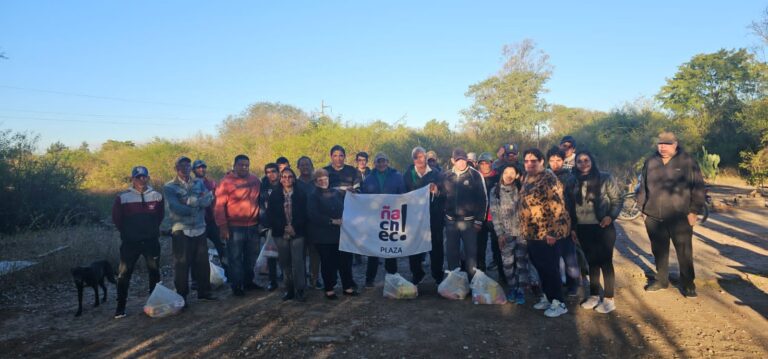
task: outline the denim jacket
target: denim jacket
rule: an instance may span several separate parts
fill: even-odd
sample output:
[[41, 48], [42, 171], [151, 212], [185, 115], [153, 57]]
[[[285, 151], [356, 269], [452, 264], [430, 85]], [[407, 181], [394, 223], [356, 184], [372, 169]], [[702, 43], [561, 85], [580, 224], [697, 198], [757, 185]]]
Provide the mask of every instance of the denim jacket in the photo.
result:
[[204, 183], [201, 179], [191, 178], [187, 183], [177, 177], [175, 179], [168, 182], [164, 185], [164, 192], [168, 209], [166, 212], [168, 213], [172, 231], [201, 229], [206, 227], [205, 216], [206, 208], [212, 204], [213, 200], [213, 193], [206, 188]]

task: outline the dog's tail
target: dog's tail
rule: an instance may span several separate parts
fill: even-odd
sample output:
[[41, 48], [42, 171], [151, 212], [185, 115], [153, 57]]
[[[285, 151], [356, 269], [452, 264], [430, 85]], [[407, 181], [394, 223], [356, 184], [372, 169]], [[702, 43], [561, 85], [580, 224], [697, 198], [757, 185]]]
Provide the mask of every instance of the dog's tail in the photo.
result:
[[108, 281], [114, 284], [116, 284], [115, 273], [111, 265], [108, 261], [104, 261], [105, 264], [104, 267], [105, 276]]

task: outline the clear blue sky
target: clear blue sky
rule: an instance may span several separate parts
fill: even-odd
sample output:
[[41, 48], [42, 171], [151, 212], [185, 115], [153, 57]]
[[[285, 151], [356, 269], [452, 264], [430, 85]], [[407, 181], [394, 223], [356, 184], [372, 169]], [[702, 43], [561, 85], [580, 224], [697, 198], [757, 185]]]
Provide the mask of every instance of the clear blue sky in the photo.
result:
[[0, 61], [0, 128], [41, 134], [41, 148], [57, 140], [73, 146], [85, 140], [95, 146], [110, 138], [143, 142], [155, 137], [184, 138], [197, 133], [213, 134], [221, 120], [257, 101], [272, 101], [295, 105], [309, 112], [319, 111], [321, 99], [331, 106], [331, 114], [350, 122], [364, 123], [379, 119], [391, 122], [404, 118], [407, 125], [420, 126], [433, 117], [457, 125], [460, 111], [471, 103], [464, 95], [467, 87], [496, 72], [501, 67], [501, 46], [531, 38], [548, 54], [554, 69], [546, 99], [551, 103], [606, 111], [643, 96], [651, 98], [678, 67], [694, 55], [724, 48], [752, 47], [759, 42], [746, 27], [760, 18], [767, 4], [759, 1], [637, 1], [632, 6], [620, 1], [544, 1], [526, 4], [510, 1], [443, 1], [344, 1], [260, 2], [126, 1], [0, 1], [0, 49], [9, 59]]

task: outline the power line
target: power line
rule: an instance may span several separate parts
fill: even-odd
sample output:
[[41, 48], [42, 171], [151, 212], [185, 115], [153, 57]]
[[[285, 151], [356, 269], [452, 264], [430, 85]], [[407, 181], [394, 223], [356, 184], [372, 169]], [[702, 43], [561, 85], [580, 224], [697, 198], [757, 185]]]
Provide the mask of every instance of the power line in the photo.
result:
[[[0, 111], [17, 112], [29, 113], [46, 114], [58, 115], [73, 116], [94, 117], [115, 118], [138, 119], [149, 119], [145, 116], [118, 115], [96, 114], [70, 113], [66, 112], [37, 111], [33, 110], [27, 110], [8, 108], [0, 108]], [[195, 119], [175, 117], [156, 117], [152, 116], [152, 119], [164, 120], [179, 121], [207, 121], [204, 119]]]
[[223, 110], [206, 106], [186, 104], [182, 104], [163, 102], [140, 100], [115, 97], [93, 95], [89, 94], [78, 93], [41, 89], [29, 88], [5, 85], [0, 85], [0, 88], [25, 91], [45, 93], [61, 95], [107, 100], [123, 102], [128, 102], [159, 105], [165, 106], [188, 107], [205, 108], [215, 110]]
[[127, 125], [131, 125], [136, 126], [136, 125], [147, 126], [178, 126], [178, 124], [158, 123], [132, 122], [106, 121], [85, 120], [67, 119], [45, 118], [36, 117], [4, 116], [0, 115], [0, 118], [15, 120], [27, 120], [40, 121], [63, 122], [88, 123], [95, 124]]

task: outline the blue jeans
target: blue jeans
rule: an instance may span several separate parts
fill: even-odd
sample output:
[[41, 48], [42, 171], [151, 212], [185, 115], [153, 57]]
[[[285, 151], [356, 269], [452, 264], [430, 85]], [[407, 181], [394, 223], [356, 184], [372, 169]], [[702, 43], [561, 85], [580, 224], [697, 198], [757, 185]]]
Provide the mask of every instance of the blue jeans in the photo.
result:
[[232, 288], [244, 289], [245, 283], [253, 283], [254, 275], [254, 266], [260, 250], [258, 226], [238, 227], [233, 226], [229, 228], [230, 232], [230, 237], [229, 242], [226, 247], [228, 253], [230, 284]]

